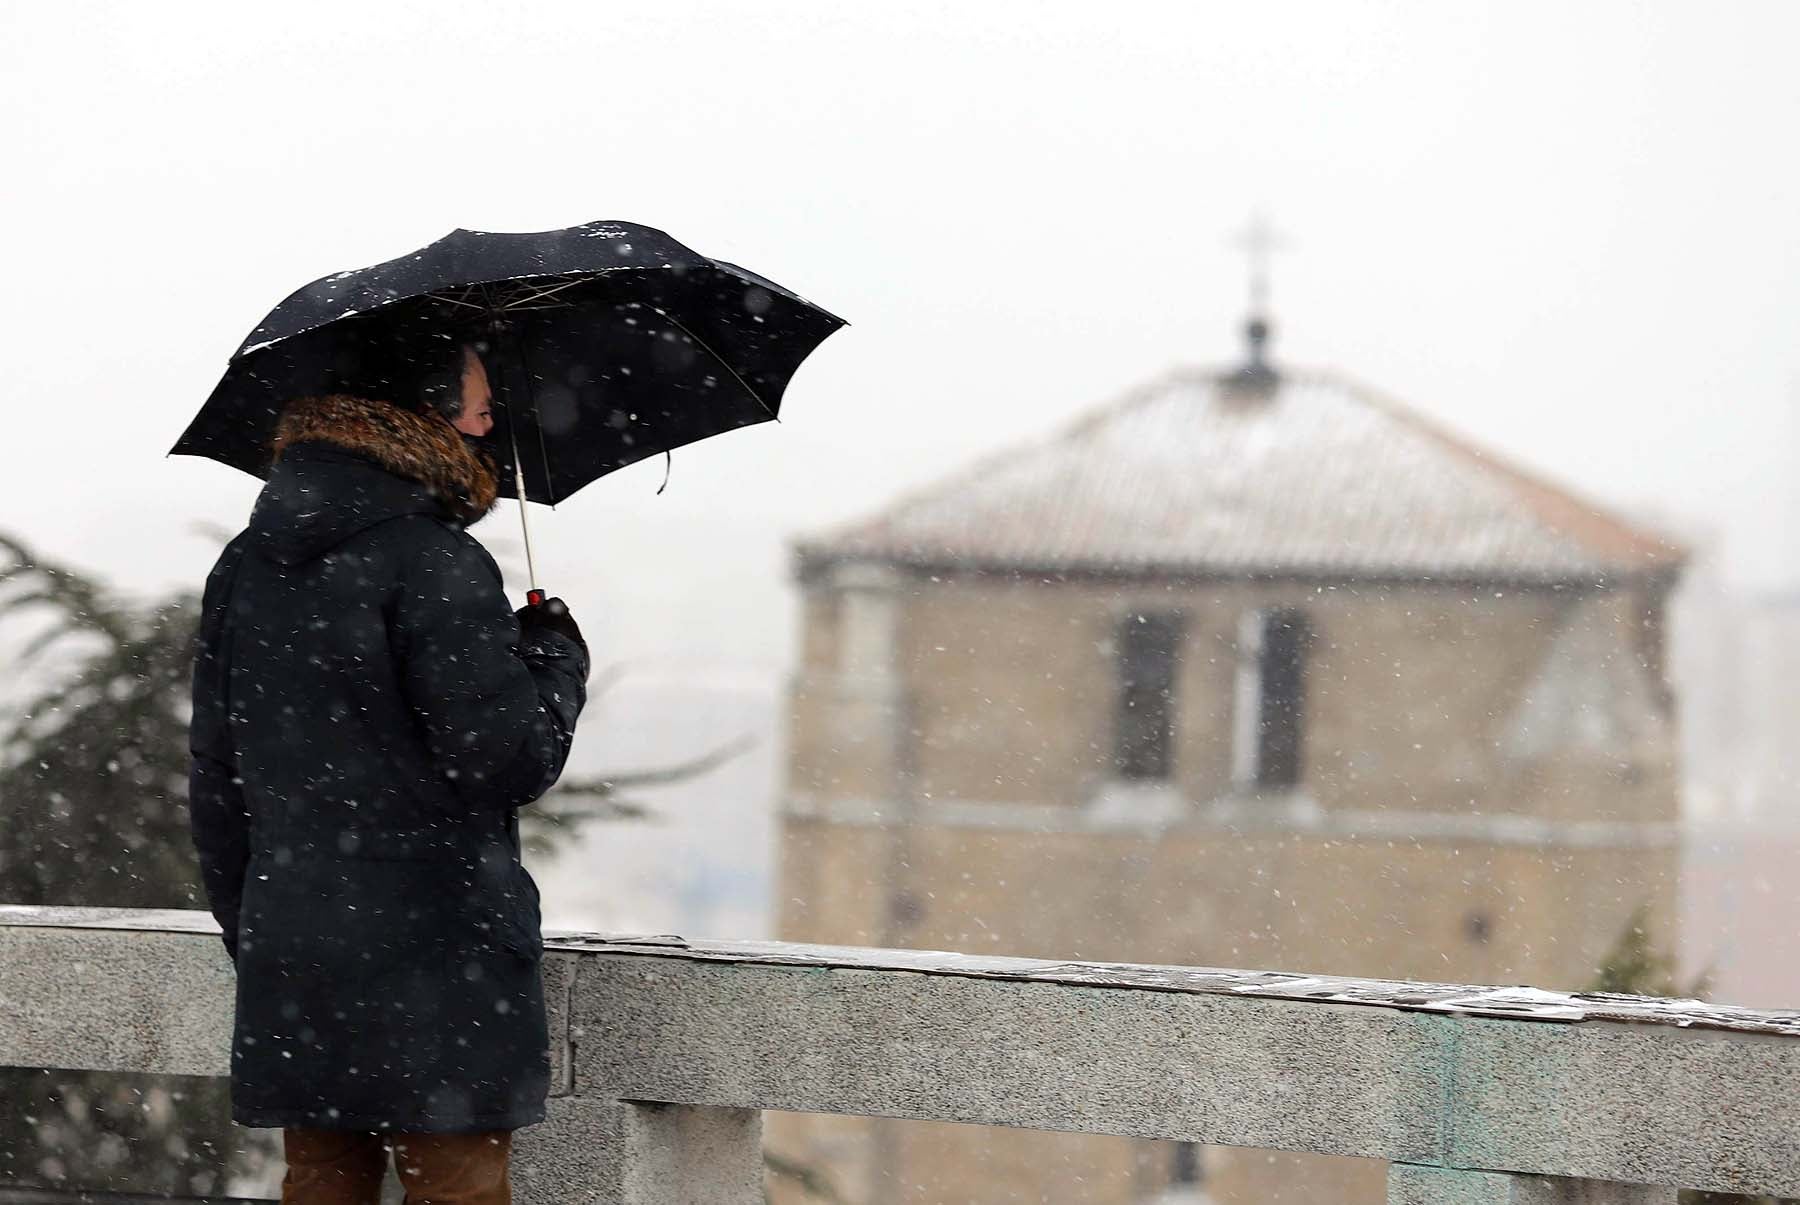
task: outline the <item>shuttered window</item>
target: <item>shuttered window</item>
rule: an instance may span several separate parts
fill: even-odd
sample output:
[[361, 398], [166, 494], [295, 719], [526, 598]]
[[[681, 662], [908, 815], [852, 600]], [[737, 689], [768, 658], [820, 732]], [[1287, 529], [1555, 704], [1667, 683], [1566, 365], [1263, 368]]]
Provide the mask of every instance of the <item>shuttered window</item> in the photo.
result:
[[1180, 615], [1163, 611], [1128, 614], [1121, 624], [1116, 639], [1118, 686], [1114, 749], [1115, 772], [1125, 780], [1164, 780], [1173, 772], [1173, 742], [1176, 717], [1176, 681], [1183, 624]]
[[1249, 612], [1240, 623], [1233, 766], [1235, 780], [1241, 788], [1281, 790], [1297, 786], [1303, 778], [1307, 652], [1310, 644], [1310, 626], [1304, 612], [1289, 607]]

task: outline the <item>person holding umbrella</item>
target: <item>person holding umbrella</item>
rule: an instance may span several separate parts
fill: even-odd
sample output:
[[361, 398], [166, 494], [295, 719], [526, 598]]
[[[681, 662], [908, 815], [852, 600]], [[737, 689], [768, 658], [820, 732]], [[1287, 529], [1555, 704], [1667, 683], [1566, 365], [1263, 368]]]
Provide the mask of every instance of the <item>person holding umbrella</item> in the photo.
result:
[[464, 529], [495, 505], [497, 472], [481, 441], [492, 427], [486, 373], [476, 346], [426, 339], [359, 363], [360, 390], [295, 400], [283, 410], [274, 440], [275, 464], [245, 531], [228, 545], [208, 579], [193, 689], [191, 818], [209, 897], [239, 976], [233, 1051], [234, 1117], [245, 1125], [283, 1128], [288, 1168], [282, 1200], [310, 1205], [375, 1202], [390, 1148], [411, 1202], [506, 1202], [510, 1131], [542, 1119], [549, 1071], [536, 888], [520, 862], [516, 808], [541, 796], [560, 775], [584, 701], [590, 654], [568, 608], [550, 603], [512, 611], [493, 560]]
[[517, 809], [543, 796], [561, 774], [585, 698], [589, 651], [567, 606], [537, 590], [527, 529], [528, 605], [512, 610], [497, 565], [465, 529], [510, 496], [554, 503], [614, 469], [724, 431], [776, 418], [782, 391], [802, 359], [843, 322], [747, 269], [700, 256], [653, 228], [602, 221], [564, 230], [511, 236], [459, 230], [410, 256], [320, 279], [291, 295], [251, 333], [173, 451], [213, 458], [267, 478], [245, 530], [228, 544], [206, 582], [193, 680], [189, 809], [207, 897], [238, 975], [231, 1071], [234, 1120], [284, 1130], [289, 1205], [375, 1205], [390, 1149], [412, 1205], [499, 1205], [509, 1201], [510, 1132], [544, 1118], [549, 1071], [538, 891], [521, 862]]

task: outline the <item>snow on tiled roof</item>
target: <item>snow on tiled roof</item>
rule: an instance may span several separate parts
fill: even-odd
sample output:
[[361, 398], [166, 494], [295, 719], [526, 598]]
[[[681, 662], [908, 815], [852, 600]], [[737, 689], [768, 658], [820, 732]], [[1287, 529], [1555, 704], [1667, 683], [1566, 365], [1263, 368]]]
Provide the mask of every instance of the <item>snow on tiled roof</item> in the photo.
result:
[[1336, 376], [1320, 373], [1285, 375], [1272, 393], [1235, 390], [1218, 372], [1183, 368], [1140, 388], [1120, 403], [1092, 413], [1057, 435], [1003, 452], [912, 495], [867, 519], [800, 543], [802, 557], [1026, 570], [1346, 575], [1549, 581], [1586, 580], [1674, 568], [1684, 555], [1678, 546], [1485, 453], [1384, 398]]

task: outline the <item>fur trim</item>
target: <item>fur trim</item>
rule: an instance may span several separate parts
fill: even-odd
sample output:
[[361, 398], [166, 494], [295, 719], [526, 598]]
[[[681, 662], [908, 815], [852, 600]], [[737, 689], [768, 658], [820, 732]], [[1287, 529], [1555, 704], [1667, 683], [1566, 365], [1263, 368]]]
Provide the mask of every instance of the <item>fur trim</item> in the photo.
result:
[[340, 394], [298, 399], [288, 404], [279, 419], [272, 445], [273, 459], [278, 461], [285, 447], [305, 441], [319, 441], [372, 458], [391, 473], [427, 486], [449, 516], [469, 525], [491, 511], [497, 499], [497, 473], [492, 463], [469, 448], [457, 430], [436, 414], [423, 414], [385, 403]]

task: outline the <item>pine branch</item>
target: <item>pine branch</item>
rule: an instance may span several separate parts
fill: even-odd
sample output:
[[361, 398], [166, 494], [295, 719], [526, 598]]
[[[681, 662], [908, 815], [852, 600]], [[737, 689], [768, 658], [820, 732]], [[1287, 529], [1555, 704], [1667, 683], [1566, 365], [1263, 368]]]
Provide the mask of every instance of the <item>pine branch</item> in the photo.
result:
[[847, 1199], [840, 1194], [831, 1180], [819, 1170], [796, 1159], [765, 1149], [763, 1153], [765, 1169], [773, 1175], [793, 1181], [809, 1198], [831, 1205], [848, 1205]]
[[11, 555], [14, 564], [0, 570], [0, 584], [36, 577], [44, 583], [23, 600], [15, 599], [0, 605], [0, 610], [11, 611], [28, 602], [53, 605], [86, 630], [95, 631], [120, 644], [130, 639], [129, 614], [109, 601], [104, 588], [99, 582], [69, 567], [42, 560], [23, 541], [0, 533], [0, 549]]
[[665, 785], [700, 776], [713, 770], [754, 747], [755, 739], [745, 735], [694, 758], [666, 767], [615, 773], [593, 778], [574, 780], [558, 786], [553, 794], [590, 794], [604, 796], [620, 789]]

